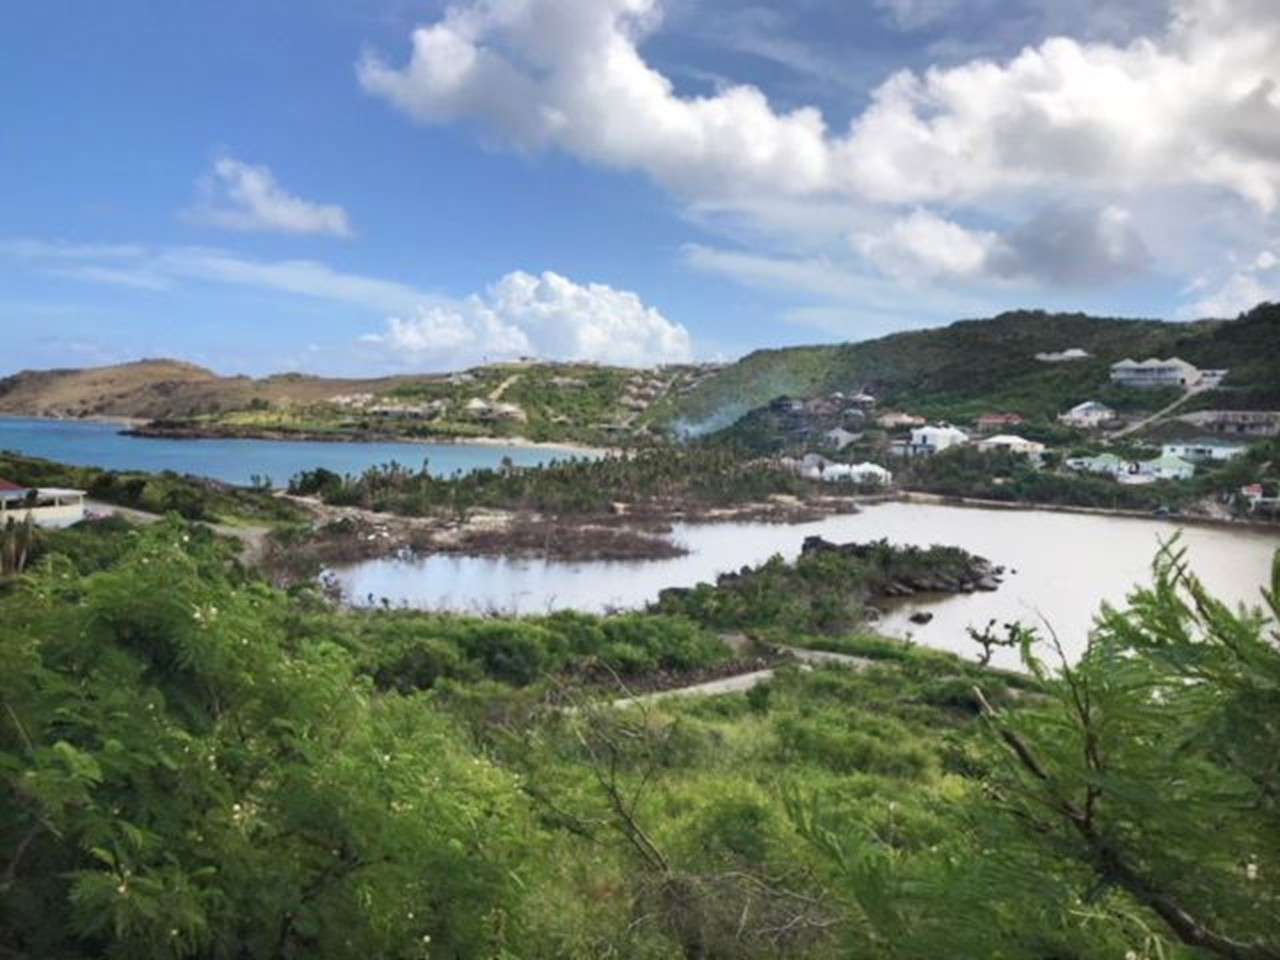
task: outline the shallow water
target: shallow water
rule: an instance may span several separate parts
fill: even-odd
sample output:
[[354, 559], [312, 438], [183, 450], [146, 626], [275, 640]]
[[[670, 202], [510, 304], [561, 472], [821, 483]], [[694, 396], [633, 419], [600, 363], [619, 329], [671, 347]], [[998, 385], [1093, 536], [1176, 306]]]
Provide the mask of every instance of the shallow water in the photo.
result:
[[415, 469], [427, 460], [433, 473], [443, 475], [498, 466], [504, 457], [523, 467], [580, 455], [566, 449], [463, 443], [453, 444], [212, 439], [191, 440], [145, 438], [123, 435], [119, 425], [95, 422], [0, 418], [0, 448], [71, 464], [121, 470], [172, 471], [209, 477], [232, 484], [247, 485], [255, 475], [269, 477], [276, 486], [284, 486], [297, 472], [322, 467], [340, 474], [359, 474], [369, 467], [394, 461]]
[[[886, 538], [900, 544], [960, 546], [1009, 569], [998, 592], [915, 599], [897, 605], [880, 623], [881, 632], [971, 656], [977, 651], [964, 628], [1014, 620], [1051, 626], [1070, 653], [1079, 653], [1101, 602], [1121, 603], [1133, 585], [1147, 582], [1158, 546], [1180, 530], [1193, 568], [1215, 594], [1232, 603], [1260, 604], [1259, 590], [1268, 580], [1272, 553], [1280, 547], [1280, 534], [1195, 526], [1180, 528], [1177, 522], [1029, 511], [994, 510], [898, 503], [869, 506], [862, 513], [791, 526], [752, 523], [678, 526], [674, 536], [692, 551], [687, 556], [666, 560], [580, 563], [444, 556], [368, 561], [334, 572], [345, 594], [354, 604], [387, 601], [425, 609], [536, 613], [565, 608], [593, 611], [644, 606], [663, 588], [713, 580], [718, 573], [761, 562], [776, 553], [794, 559], [806, 535], [819, 534], [838, 543]], [[912, 625], [907, 617], [920, 608], [935, 614], [931, 623]], [[995, 663], [1016, 666], [1017, 653], [999, 650]]]

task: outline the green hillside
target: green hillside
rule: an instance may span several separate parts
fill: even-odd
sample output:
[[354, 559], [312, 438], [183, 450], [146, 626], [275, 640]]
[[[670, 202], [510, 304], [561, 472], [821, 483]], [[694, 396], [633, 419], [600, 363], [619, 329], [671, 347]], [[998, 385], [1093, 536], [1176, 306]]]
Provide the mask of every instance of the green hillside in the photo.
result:
[[[1124, 411], [1158, 406], [1162, 397], [1109, 386], [1109, 365], [1126, 357], [1179, 356], [1202, 367], [1232, 369], [1222, 389], [1206, 395], [1201, 405], [1280, 407], [1280, 305], [1263, 305], [1234, 321], [1168, 322], [1027, 311], [1007, 313], [991, 319], [961, 321], [944, 328], [907, 332], [859, 343], [759, 351], [708, 378], [692, 390], [654, 407], [653, 422], [671, 429], [704, 432], [720, 429], [780, 395], [808, 397], [835, 391], [869, 391], [879, 398], [882, 407], [905, 407], [921, 415], [964, 420], [994, 410], [1018, 412], [1031, 419], [1049, 418], [1078, 401], [1094, 397]], [[1079, 347], [1091, 354], [1089, 359], [1064, 363], [1041, 362], [1035, 355]]]

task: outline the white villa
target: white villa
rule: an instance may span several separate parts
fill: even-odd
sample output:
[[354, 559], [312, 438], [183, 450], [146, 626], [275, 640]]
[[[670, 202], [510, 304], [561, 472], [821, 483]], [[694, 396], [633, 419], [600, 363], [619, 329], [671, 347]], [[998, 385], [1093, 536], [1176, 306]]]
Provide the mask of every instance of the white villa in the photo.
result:
[[912, 429], [910, 441], [906, 448], [907, 455], [932, 455], [955, 446], [967, 444], [970, 438], [966, 432], [949, 425], [944, 424], [936, 426], [928, 426]]
[[1200, 370], [1190, 363], [1175, 357], [1164, 360], [1152, 358], [1140, 362], [1126, 359], [1111, 366], [1111, 382], [1127, 387], [1145, 388], [1174, 387], [1192, 387], [1200, 384], [1203, 375]]
[[1167, 457], [1176, 457], [1191, 463], [1212, 463], [1229, 461], [1247, 452], [1247, 446], [1239, 444], [1225, 443], [1209, 440], [1163, 444], [1162, 454]]
[[1058, 420], [1067, 425], [1085, 429], [1094, 429], [1115, 418], [1115, 411], [1100, 402], [1094, 401], [1086, 401], [1059, 415]]
[[977, 442], [978, 449], [985, 451], [1004, 451], [1034, 457], [1038, 457], [1044, 453], [1046, 448], [1044, 444], [1039, 442], [1028, 440], [1016, 435], [1005, 434], [993, 436]]
[[0, 527], [7, 525], [10, 520], [21, 523], [29, 516], [34, 524], [48, 528], [60, 528], [69, 526], [84, 519], [86, 515], [84, 491], [59, 488], [24, 488], [0, 479]]

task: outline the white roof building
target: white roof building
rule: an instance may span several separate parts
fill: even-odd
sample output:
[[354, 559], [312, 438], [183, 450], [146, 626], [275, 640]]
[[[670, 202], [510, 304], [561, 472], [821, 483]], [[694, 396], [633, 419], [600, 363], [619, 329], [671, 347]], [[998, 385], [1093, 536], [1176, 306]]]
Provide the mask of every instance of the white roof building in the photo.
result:
[[1153, 358], [1138, 362], [1131, 359], [1126, 359], [1111, 366], [1111, 381], [1126, 387], [1153, 388], [1173, 386], [1188, 387], [1197, 385], [1202, 380], [1202, 374], [1195, 366], [1177, 357], [1164, 360]]
[[946, 424], [935, 426], [927, 426], [913, 429], [911, 435], [911, 447], [916, 448], [914, 452], [927, 454], [939, 452], [948, 448], [968, 443], [969, 435], [962, 430]]
[[989, 451], [1003, 450], [1008, 452], [1030, 456], [1039, 456], [1044, 453], [1046, 448], [1043, 443], [1029, 440], [1016, 435], [1003, 434], [990, 437], [978, 442], [977, 445], [980, 450]]
[[1139, 474], [1160, 480], [1178, 480], [1191, 479], [1196, 471], [1194, 465], [1176, 456], [1163, 455], [1158, 458], [1150, 461], [1146, 461], [1139, 464]]
[[1115, 418], [1115, 411], [1100, 402], [1094, 401], [1086, 401], [1077, 405], [1058, 417], [1059, 421], [1068, 425], [1084, 428], [1095, 428], [1106, 422]]

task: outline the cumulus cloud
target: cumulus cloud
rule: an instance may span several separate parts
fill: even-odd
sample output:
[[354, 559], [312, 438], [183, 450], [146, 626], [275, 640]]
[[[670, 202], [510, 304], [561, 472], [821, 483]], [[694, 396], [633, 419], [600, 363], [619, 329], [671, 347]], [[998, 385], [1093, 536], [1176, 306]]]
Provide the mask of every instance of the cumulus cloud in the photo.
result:
[[[710, 95], [685, 95], [641, 53], [645, 40], [661, 26], [661, 0], [464, 0], [413, 32], [410, 55], [400, 63], [372, 51], [356, 67], [363, 88], [424, 123], [476, 122], [520, 150], [556, 149], [611, 168], [645, 174], [681, 198], [695, 216], [804, 256], [765, 257], [776, 264], [811, 259], [818, 243], [841, 275], [869, 269], [897, 282], [1066, 288], [1122, 283], [1175, 267], [1158, 259], [1174, 246], [1199, 256], [1220, 253], [1203, 217], [1154, 212], [1156, 197], [1191, 211], [1215, 204], [1241, 223], [1268, 225], [1280, 209], [1280, 23], [1271, 0], [1164, 0], [1163, 25], [1153, 26], [1161, 0], [1090, 0], [1075, 38], [1056, 34], [1027, 45], [1014, 56], [896, 72], [871, 89], [867, 107], [842, 130], [831, 129], [819, 108], [780, 109], [754, 84], [725, 82]], [[878, 0], [879, 7], [905, 29], [957, 15], [955, 0]], [[811, 271], [814, 293], [835, 299], [830, 270]], [[724, 273], [725, 258], [685, 252], [692, 265]], [[1020, 0], [1023, 14], [1045, 13], [1062, 6], [1042, 0]]]
[[215, 161], [211, 170], [197, 185], [198, 199], [195, 205], [183, 213], [192, 222], [235, 231], [325, 235], [343, 237], [352, 234], [346, 211], [339, 205], [312, 202], [293, 195], [282, 188], [269, 168], [245, 163], [224, 155]]
[[1001, 240], [994, 232], [971, 230], [924, 209], [917, 209], [909, 215], [896, 221], [884, 232], [856, 234], [852, 239], [853, 246], [868, 260], [888, 275], [910, 282], [941, 277], [972, 278], [986, 273], [997, 250], [1005, 253]]
[[448, 356], [496, 359], [526, 355], [565, 360], [588, 360], [625, 365], [642, 365], [688, 361], [692, 355], [691, 337], [682, 325], [671, 322], [633, 293], [601, 284], [580, 285], [554, 272], [544, 272], [539, 277], [518, 270], [503, 277], [484, 292], [452, 307], [421, 307], [410, 318], [389, 318], [384, 332], [366, 335], [363, 340], [386, 347], [410, 364]]
[[659, 0], [489, 0], [451, 7], [441, 20], [414, 31], [411, 59], [399, 68], [370, 53], [357, 67], [363, 87], [429, 123], [477, 117], [525, 148], [555, 147], [614, 166], [644, 171], [669, 186], [691, 192], [851, 193], [893, 203], [964, 200], [992, 192], [1066, 180], [1086, 185], [1145, 185], [1153, 182], [1216, 186], [1271, 211], [1280, 196], [1280, 94], [1275, 84], [1280, 52], [1280, 21], [1257, 5], [1257, 16], [1239, 16], [1226, 0], [1181, 0], [1164, 35], [1121, 46], [1054, 37], [1002, 64], [983, 60], [946, 69], [896, 73], [874, 91], [871, 104], [844, 135], [832, 135], [816, 107], [779, 112], [754, 85], [729, 85], [711, 97], [679, 97], [670, 81], [644, 61], [638, 45], [660, 22]]
[[481, 293], [459, 298], [433, 294], [402, 282], [343, 271], [315, 260], [267, 260], [248, 258], [226, 250], [196, 247], [149, 248], [139, 245], [90, 245], [18, 240], [0, 243], [0, 255], [23, 262], [39, 272], [89, 282], [161, 292], [177, 290], [192, 282], [239, 286], [344, 304], [387, 317], [383, 330], [361, 336], [360, 341], [377, 349], [378, 359], [400, 366], [454, 366], [531, 354], [546, 359], [597, 361], [625, 366], [689, 361], [694, 353], [689, 330], [644, 303], [636, 293], [597, 283], [580, 284], [550, 270], [537, 276], [521, 271], [510, 272]]

